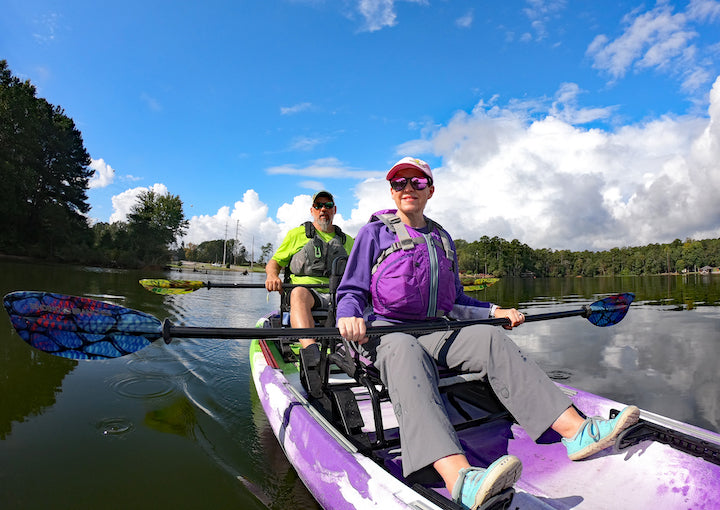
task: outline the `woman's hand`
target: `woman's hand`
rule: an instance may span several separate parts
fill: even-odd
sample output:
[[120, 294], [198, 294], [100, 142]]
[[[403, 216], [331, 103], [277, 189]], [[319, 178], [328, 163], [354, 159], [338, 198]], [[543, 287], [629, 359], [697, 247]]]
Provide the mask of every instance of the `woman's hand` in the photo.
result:
[[349, 341], [354, 341], [360, 344], [365, 344], [368, 340], [366, 333], [366, 325], [364, 319], [360, 317], [343, 317], [338, 320], [338, 328], [341, 336]]
[[506, 318], [510, 320], [510, 324], [502, 326], [506, 329], [510, 330], [514, 327], [524, 323], [525, 319], [525, 316], [515, 308], [507, 309], [497, 308], [495, 311], [495, 318]]

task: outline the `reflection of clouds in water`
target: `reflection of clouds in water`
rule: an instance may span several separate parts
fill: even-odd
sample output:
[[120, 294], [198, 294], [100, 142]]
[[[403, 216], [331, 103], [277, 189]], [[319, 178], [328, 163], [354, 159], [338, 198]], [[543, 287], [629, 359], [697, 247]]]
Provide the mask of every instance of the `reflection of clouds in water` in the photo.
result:
[[720, 359], [720, 309], [714, 307], [677, 312], [649, 306], [634, 306], [621, 324], [607, 328], [597, 328], [580, 319], [569, 318], [525, 325], [509, 333], [522, 349], [536, 360], [546, 372], [561, 371], [571, 374], [568, 384], [626, 403], [633, 403], [647, 410], [716, 430], [720, 430], [720, 374], [717, 366]]
[[604, 349], [604, 361], [610, 368], [614, 368], [620, 370], [636, 370], [638, 366], [638, 354], [636, 348], [629, 346], [609, 346]]

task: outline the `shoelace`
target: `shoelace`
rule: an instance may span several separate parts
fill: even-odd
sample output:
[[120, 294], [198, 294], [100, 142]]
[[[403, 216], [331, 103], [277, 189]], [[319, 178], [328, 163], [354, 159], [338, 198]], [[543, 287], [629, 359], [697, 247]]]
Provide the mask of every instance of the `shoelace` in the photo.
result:
[[587, 429], [589, 427], [588, 435], [594, 440], [592, 441], [598, 442], [600, 439], [599, 421], [603, 421], [603, 418], [598, 416], [586, 418], [586, 423], [585, 428]]

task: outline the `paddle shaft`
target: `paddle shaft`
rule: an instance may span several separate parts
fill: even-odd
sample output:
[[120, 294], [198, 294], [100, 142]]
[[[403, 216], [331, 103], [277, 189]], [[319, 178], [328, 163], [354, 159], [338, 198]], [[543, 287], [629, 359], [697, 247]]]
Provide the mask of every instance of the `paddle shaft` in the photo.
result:
[[[252, 288], [265, 289], [265, 283], [214, 283], [209, 281], [204, 283], [204, 286], [209, 289], [214, 288], [243, 288], [248, 289]], [[298, 287], [313, 288], [328, 288], [329, 284], [291, 284], [283, 283], [282, 287], [285, 289]]]
[[[340, 335], [338, 328], [325, 327], [315, 328], [232, 328], [176, 326], [166, 319], [163, 323], [162, 337], [167, 343], [173, 338], [204, 338], [227, 339], [291, 338], [335, 337]], [[510, 325], [510, 320], [506, 318], [490, 318], [484, 319], [440, 322], [434, 321], [427, 323], [405, 323], [389, 326], [367, 327], [367, 336], [380, 336], [386, 334], [398, 332], [413, 332], [453, 330], [473, 325]], [[532, 322], [577, 316], [583, 316], [587, 317], [590, 313], [590, 308], [586, 306], [581, 309], [548, 313], [526, 316], [524, 322]]]

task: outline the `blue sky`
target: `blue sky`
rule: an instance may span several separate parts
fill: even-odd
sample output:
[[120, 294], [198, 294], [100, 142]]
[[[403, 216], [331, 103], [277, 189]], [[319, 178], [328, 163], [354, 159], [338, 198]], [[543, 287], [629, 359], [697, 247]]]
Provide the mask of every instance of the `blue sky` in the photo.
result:
[[392, 206], [384, 171], [407, 154], [426, 159], [436, 171], [436, 193], [425, 211], [457, 237], [472, 241], [483, 235], [516, 238], [534, 248], [597, 249], [720, 235], [720, 2], [709, 0], [642, 2], [414, 0], [310, 0], [97, 2], [83, 1], [2, 0], [0, 51], [14, 75], [31, 81], [46, 100], [65, 109], [82, 133], [96, 172], [89, 195], [93, 220], [122, 220], [140, 191], [149, 188], [181, 196], [191, 225], [185, 243], [238, 236], [245, 245], [277, 244], [287, 230], [309, 218], [310, 195], [321, 187], [334, 192], [338, 205], [337, 222], [353, 235], [374, 211]]

